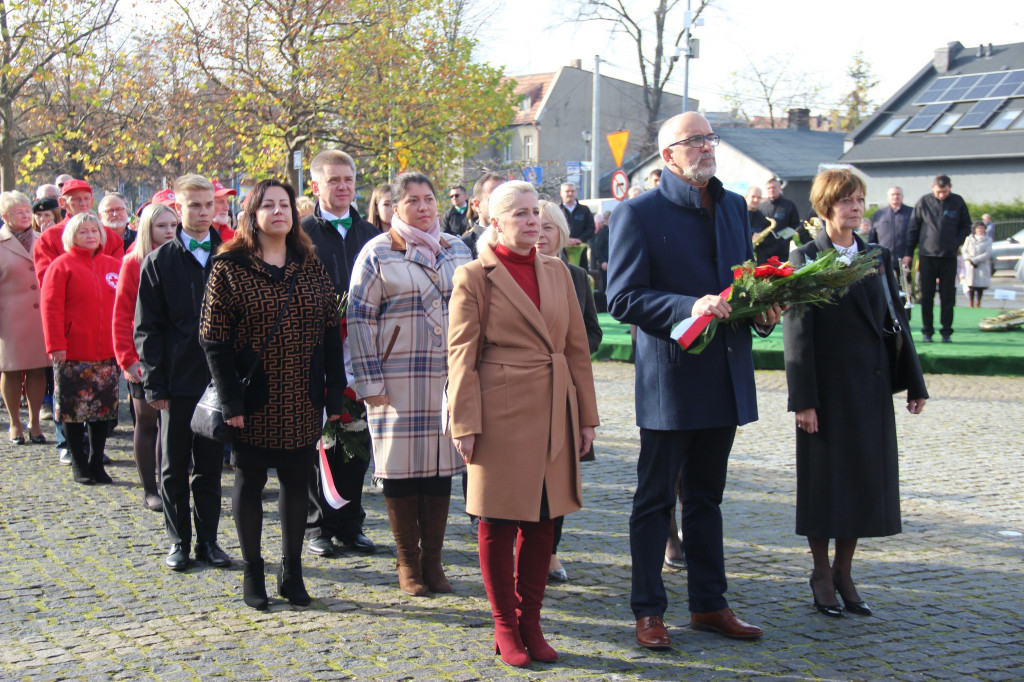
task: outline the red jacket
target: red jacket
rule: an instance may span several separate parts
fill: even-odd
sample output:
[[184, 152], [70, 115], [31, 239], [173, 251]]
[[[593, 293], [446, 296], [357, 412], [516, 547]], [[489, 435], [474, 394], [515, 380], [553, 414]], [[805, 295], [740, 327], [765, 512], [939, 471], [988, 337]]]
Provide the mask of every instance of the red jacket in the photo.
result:
[[115, 295], [119, 276], [120, 263], [117, 259], [102, 253], [94, 255], [85, 249], [76, 246], [50, 264], [43, 282], [41, 300], [45, 345], [48, 353], [66, 351], [66, 360], [89, 361], [107, 360], [114, 357], [111, 328]]
[[117, 362], [122, 369], [126, 370], [139, 359], [134, 340], [134, 322], [140, 278], [141, 262], [133, 257], [126, 256], [122, 262], [116, 292], [113, 314], [113, 345]]
[[[65, 253], [62, 237], [64, 229], [70, 218], [66, 218], [65, 220], [43, 231], [36, 241], [33, 252], [33, 257], [36, 273], [40, 286], [42, 286], [47, 268], [58, 258]], [[111, 229], [104, 227], [106, 234], [106, 241], [102, 248], [102, 252], [120, 261], [124, 254], [123, 240]]]

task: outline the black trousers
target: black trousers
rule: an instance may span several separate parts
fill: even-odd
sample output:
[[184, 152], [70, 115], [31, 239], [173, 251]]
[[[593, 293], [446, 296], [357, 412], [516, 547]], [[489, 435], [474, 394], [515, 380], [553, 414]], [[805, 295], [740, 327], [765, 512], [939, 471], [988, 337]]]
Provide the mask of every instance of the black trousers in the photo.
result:
[[310, 476], [308, 488], [309, 502], [309, 509], [306, 522], [306, 539], [321, 537], [329, 539], [335, 536], [345, 539], [361, 533], [366, 515], [361, 503], [362, 489], [369, 462], [354, 458], [344, 463], [340, 447], [326, 453], [338, 493], [349, 502], [340, 509], [335, 509], [328, 504], [324, 497], [320, 477], [319, 458]]
[[630, 521], [630, 542], [632, 562], [632, 584], [631, 607], [635, 617], [662, 616], [667, 608], [667, 597], [662, 579], [662, 567], [670, 520], [676, 501], [676, 482], [680, 475], [683, 497], [683, 546], [688, 568], [687, 581], [690, 612], [700, 613], [716, 611], [727, 607], [721, 510], [720, 506], [726, 481], [728, 459], [736, 431], [736, 426], [695, 430], [664, 431], [640, 429], [641, 448], [637, 468], [638, 481]]
[[[171, 543], [189, 545], [192, 538], [192, 520], [194, 516], [196, 540], [200, 542], [216, 541], [221, 508], [221, 481], [223, 446], [218, 442], [194, 435], [189, 424], [200, 395], [193, 398], [170, 398], [168, 409], [160, 411], [160, 437], [162, 453], [160, 491], [164, 508], [165, 525]], [[190, 490], [194, 510], [190, 508]], [[190, 463], [192, 467], [191, 480], [189, 476]]]
[[922, 333], [928, 336], [934, 335], [933, 312], [936, 279], [938, 279], [938, 289], [940, 300], [940, 334], [944, 337], [950, 336], [953, 331], [957, 257], [937, 257], [921, 256], [919, 260], [919, 275], [921, 299]]

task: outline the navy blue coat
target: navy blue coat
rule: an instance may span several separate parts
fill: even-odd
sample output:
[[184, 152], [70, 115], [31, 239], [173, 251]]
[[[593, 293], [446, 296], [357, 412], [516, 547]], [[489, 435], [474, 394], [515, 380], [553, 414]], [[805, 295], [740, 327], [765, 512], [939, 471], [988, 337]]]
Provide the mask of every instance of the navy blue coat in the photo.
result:
[[660, 186], [624, 203], [613, 211], [609, 229], [608, 308], [614, 319], [639, 327], [636, 348], [636, 411], [638, 427], [659, 430], [687, 430], [741, 425], [757, 419], [750, 325], [720, 324], [712, 343], [699, 356], [688, 353], [668, 337], [672, 326], [688, 317], [696, 300], [708, 294], [718, 294], [733, 282], [731, 267], [754, 258], [745, 201], [740, 195], [725, 190], [719, 180], [713, 177], [708, 186], [714, 201], [714, 217], [701, 206], [699, 191], [665, 169]]

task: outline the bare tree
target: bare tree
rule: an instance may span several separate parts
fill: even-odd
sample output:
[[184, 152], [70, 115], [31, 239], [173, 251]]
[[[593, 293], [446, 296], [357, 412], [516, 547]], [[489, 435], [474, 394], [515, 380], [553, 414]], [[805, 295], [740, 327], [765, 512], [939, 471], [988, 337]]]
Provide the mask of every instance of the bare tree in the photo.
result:
[[[686, 32], [682, 15], [687, 5], [681, 0], [657, 0], [653, 3], [627, 2], [623, 0], [578, 0], [578, 5], [571, 10], [571, 19], [575, 21], [599, 21], [613, 25], [612, 33], [625, 33], [634, 44], [644, 92], [644, 105], [646, 113], [646, 123], [640, 153], [645, 156], [656, 148], [658, 130], [664, 116], [662, 109], [664, 89], [677, 63], [674, 57], [675, 48], [683, 45]], [[695, 21], [714, 0], [699, 0], [691, 18]]]
[[743, 72], [732, 72], [731, 85], [723, 97], [749, 122], [754, 116], [767, 115], [772, 128], [780, 126], [783, 114], [793, 107], [813, 108], [817, 103], [826, 87], [812, 75], [796, 69], [792, 66], [793, 56], [752, 59], [748, 54], [749, 68]]

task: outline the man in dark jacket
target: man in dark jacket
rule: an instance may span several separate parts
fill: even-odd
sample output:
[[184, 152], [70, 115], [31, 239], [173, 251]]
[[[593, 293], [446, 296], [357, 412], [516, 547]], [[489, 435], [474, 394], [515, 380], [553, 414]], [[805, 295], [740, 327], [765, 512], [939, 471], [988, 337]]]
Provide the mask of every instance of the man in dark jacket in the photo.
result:
[[441, 222], [441, 227], [442, 231], [458, 236], [462, 235], [467, 225], [467, 215], [469, 206], [465, 187], [460, 185], [451, 188], [449, 192], [449, 198], [452, 205], [445, 214]]
[[[303, 220], [301, 226], [314, 243], [317, 256], [324, 265], [338, 295], [342, 296], [347, 293], [355, 260], [364, 245], [379, 234], [376, 228], [360, 216], [352, 204], [355, 193], [356, 171], [354, 159], [340, 150], [327, 150], [315, 155], [310, 164], [311, 187], [318, 200], [314, 213]], [[355, 456], [346, 462], [340, 448], [333, 448], [328, 455], [328, 462], [337, 491], [348, 503], [340, 509], [333, 508], [325, 499], [318, 463], [309, 482], [310, 507], [306, 527], [307, 546], [311, 553], [326, 557], [333, 556], [336, 549], [332, 539], [336, 537], [342, 545], [363, 553], [373, 553], [377, 546], [362, 532], [366, 514], [361, 504], [362, 487], [369, 463]]]
[[[577, 186], [573, 183], [565, 182], [560, 187], [561, 208], [570, 228], [570, 234], [569, 245], [577, 245], [589, 243], [596, 233], [596, 227], [594, 217], [590, 209], [577, 201]], [[586, 270], [590, 267], [585, 251], [581, 256], [579, 265]]]
[[[612, 213], [609, 238], [608, 307], [614, 319], [639, 326], [636, 348], [636, 417], [640, 432], [638, 478], [629, 525], [632, 560], [632, 605], [638, 645], [653, 649], [667, 649], [671, 643], [663, 618], [668, 602], [661, 575], [664, 554], [680, 471], [686, 512], [683, 518], [691, 626], [735, 638], [747, 639], [762, 636], [762, 629], [739, 620], [727, 606], [721, 507], [728, 461], [737, 426], [757, 420], [757, 412], [750, 326], [721, 324], [710, 344], [698, 356], [685, 352], [670, 336], [671, 327], [691, 316], [728, 317], [732, 307], [720, 293], [733, 282], [731, 266], [754, 257], [744, 199], [726, 190], [716, 176], [715, 147], [719, 140], [704, 117], [692, 111], [669, 119], [659, 133], [659, 145], [666, 168], [659, 187], [625, 202]], [[768, 334], [781, 315], [777, 305], [759, 320], [758, 333]]]
[[[177, 572], [188, 568], [193, 518], [196, 534], [195, 557], [221, 569], [231, 565], [231, 560], [216, 542], [221, 505], [222, 444], [193, 434], [190, 424], [197, 402], [210, 382], [209, 368], [197, 334], [206, 282], [211, 269], [210, 258], [222, 241], [210, 228], [214, 209], [214, 188], [207, 179], [197, 174], [178, 177], [174, 186], [176, 209], [182, 219], [175, 238], [149, 254], [142, 263], [134, 332], [135, 343], [143, 371], [143, 385], [147, 402], [160, 412], [162, 467], [160, 486], [166, 529], [172, 545], [164, 563]], [[194, 514], [190, 509], [190, 487]], [[192, 469], [190, 486], [189, 465]]]
[[912, 208], [903, 203], [904, 195], [903, 190], [897, 186], [889, 187], [887, 194], [888, 205], [876, 211], [871, 220], [871, 228], [868, 238], [869, 243], [877, 243], [889, 249], [893, 259], [897, 263], [909, 254], [907, 250], [907, 241], [913, 212]]
[[[759, 210], [768, 218], [775, 220], [777, 224], [775, 230], [762, 241], [757, 250], [758, 263], [763, 257], [765, 262], [772, 256], [776, 256], [783, 262], [787, 261], [790, 248], [790, 238], [783, 238], [779, 236], [787, 227], [799, 232], [802, 226], [796, 205], [790, 200], [782, 196], [782, 189], [780, 181], [776, 178], [771, 178], [765, 184], [765, 197], [760, 203]], [[801, 240], [806, 240], [809, 236], [804, 232], [800, 232]]]
[[951, 181], [947, 175], [938, 175], [933, 182], [930, 194], [923, 195], [916, 204], [910, 223], [903, 263], [909, 267], [915, 248], [919, 248], [919, 273], [923, 342], [931, 342], [934, 332], [933, 307], [937, 279], [939, 284], [941, 336], [943, 342], [952, 342], [955, 295], [955, 285], [958, 250], [970, 233], [971, 221], [968, 208], [962, 197], [951, 192]]
[[494, 188], [504, 183], [507, 179], [499, 173], [491, 172], [484, 172], [474, 184], [473, 196], [471, 201], [472, 215], [476, 216], [476, 220], [471, 226], [467, 225], [467, 229], [462, 237], [463, 242], [468, 246], [474, 259], [477, 257], [477, 242], [489, 224], [489, 197]]

